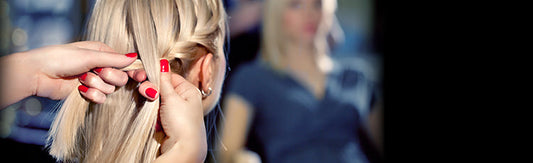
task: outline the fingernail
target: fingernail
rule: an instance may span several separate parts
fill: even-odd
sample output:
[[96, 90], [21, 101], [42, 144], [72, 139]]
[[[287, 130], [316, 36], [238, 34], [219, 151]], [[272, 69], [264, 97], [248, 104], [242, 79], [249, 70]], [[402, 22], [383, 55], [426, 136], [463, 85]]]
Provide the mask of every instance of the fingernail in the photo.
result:
[[102, 68], [95, 68], [94, 71], [98, 73], [99, 73], [104, 69]]
[[80, 85], [78, 88], [79, 91], [86, 93], [88, 89], [89, 88], [83, 85]]
[[80, 78], [81, 80], [85, 80], [87, 75], [87, 73], [84, 73]]
[[168, 72], [169, 70], [169, 63], [167, 59], [161, 59], [160, 62], [161, 68], [161, 72]]
[[137, 53], [129, 53], [124, 55], [127, 55], [125, 56], [132, 58], [136, 58], [137, 57]]
[[154, 98], [155, 98], [155, 97], [157, 93], [157, 91], [156, 90], [152, 88], [148, 88], [148, 90], [147, 88], [145, 92], [149, 97]]

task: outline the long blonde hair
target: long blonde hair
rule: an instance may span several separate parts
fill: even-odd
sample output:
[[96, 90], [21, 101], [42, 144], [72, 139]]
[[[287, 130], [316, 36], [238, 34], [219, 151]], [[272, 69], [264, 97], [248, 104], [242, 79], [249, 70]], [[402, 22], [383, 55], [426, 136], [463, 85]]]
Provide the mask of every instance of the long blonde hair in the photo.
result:
[[[223, 48], [226, 26], [226, 14], [220, 0], [97, 0], [88, 23], [86, 40], [103, 42], [119, 53], [138, 52], [140, 60], [129, 66], [129, 70], [143, 68], [146, 72], [149, 81], [159, 88], [160, 70], [159, 61], [162, 57], [170, 61], [174, 72], [185, 76], [190, 67], [189, 63], [200, 57], [196, 53], [199, 47], [205, 48], [215, 56], [223, 56]], [[64, 102], [55, 119], [49, 132], [48, 145], [50, 154], [59, 160], [81, 162], [152, 162], [159, 154], [159, 144], [154, 135], [159, 106], [159, 99], [149, 102], [137, 92], [137, 82], [130, 80], [124, 87], [118, 87], [115, 92], [108, 95], [104, 104], [97, 104], [89, 102], [82, 97], [77, 90], [73, 91]]]
[[[289, 5], [290, 0], [266, 0], [263, 12], [263, 26], [262, 31], [261, 54], [262, 60], [264, 61], [275, 70], [282, 71], [285, 66], [287, 65], [284, 53], [289, 39], [286, 38], [282, 24], [284, 11]], [[329, 54], [329, 49], [327, 40], [327, 36], [336, 23], [335, 11], [337, 7], [337, 0], [322, 0], [322, 20], [319, 26], [314, 42], [314, 47], [318, 54], [317, 59], [327, 59], [327, 54]], [[334, 29], [338, 30], [341, 28], [336, 28]]]

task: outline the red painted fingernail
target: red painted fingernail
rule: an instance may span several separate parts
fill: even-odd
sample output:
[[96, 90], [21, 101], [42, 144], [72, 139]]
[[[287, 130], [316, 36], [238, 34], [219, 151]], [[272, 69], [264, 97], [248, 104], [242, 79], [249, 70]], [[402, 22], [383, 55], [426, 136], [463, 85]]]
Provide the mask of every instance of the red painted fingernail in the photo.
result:
[[147, 88], [145, 92], [149, 97], [154, 98], [155, 98], [155, 97], [157, 93], [157, 91], [156, 90], [152, 88], [148, 88], [148, 90]]
[[137, 53], [129, 53], [124, 55], [127, 55], [125, 56], [132, 58], [136, 58], [137, 57]]
[[169, 70], [169, 63], [167, 59], [161, 59], [160, 62], [161, 68], [161, 72], [168, 72]]
[[87, 75], [87, 73], [84, 73], [80, 78], [81, 80], [85, 80]]
[[79, 91], [86, 93], [88, 89], [89, 88], [83, 85], [80, 85], [78, 88]]
[[95, 68], [94, 71], [98, 73], [99, 73], [104, 69], [102, 68]]

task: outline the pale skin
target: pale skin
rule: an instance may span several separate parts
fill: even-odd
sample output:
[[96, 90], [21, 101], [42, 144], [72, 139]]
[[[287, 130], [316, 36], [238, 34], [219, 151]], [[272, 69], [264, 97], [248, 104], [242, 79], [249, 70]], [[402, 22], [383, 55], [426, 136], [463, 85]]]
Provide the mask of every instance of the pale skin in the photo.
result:
[[202, 103], [202, 97], [199, 90], [195, 86], [179, 75], [169, 72], [161, 72], [161, 98], [160, 115], [161, 125], [166, 136], [161, 145], [161, 154], [154, 162], [203, 162], [207, 152], [207, 146], [205, 130], [203, 118], [204, 114], [200, 108], [203, 108]]
[[[161, 97], [160, 116], [161, 126], [166, 137], [162, 145], [162, 154], [155, 162], [203, 162], [207, 151], [207, 146], [203, 116], [210, 111], [218, 100], [225, 70], [226, 59], [221, 54], [213, 60], [213, 54], [203, 51], [202, 57], [195, 61], [194, 65], [186, 79], [175, 73], [161, 73], [161, 93], [153, 84], [146, 80], [146, 73], [142, 70], [123, 72], [118, 69], [125, 67], [134, 62], [137, 56], [115, 53], [112, 48], [100, 42], [85, 41], [67, 44], [49, 46], [9, 55], [0, 58], [0, 65], [4, 66], [1, 74], [0, 97], [0, 105], [2, 109], [26, 97], [33, 95], [57, 100], [66, 98], [70, 92], [78, 86], [78, 81], [89, 88], [86, 92], [79, 91], [84, 98], [96, 103], [103, 103], [106, 95], [112, 93], [116, 87], [125, 85], [129, 77], [140, 83], [139, 92], [150, 101]], [[213, 94], [203, 99], [198, 87], [202, 85], [201, 89], [207, 92], [208, 86], [213, 89]], [[150, 87], [157, 91], [155, 98], [148, 97], [145, 91]], [[93, 70], [100, 67], [104, 68], [99, 73]], [[87, 74], [83, 80], [80, 78], [83, 74]]]
[[[162, 155], [157, 158], [154, 162], [204, 162], [207, 152], [207, 142], [203, 116], [210, 112], [218, 100], [224, 78], [226, 62], [224, 56], [220, 55], [214, 59], [214, 55], [204, 50], [197, 51], [203, 56], [195, 61], [187, 77], [183, 78], [179, 75], [174, 73], [161, 73], [161, 102], [160, 115], [162, 127], [166, 136], [162, 144], [161, 149]], [[212, 88], [213, 92], [210, 96], [202, 97], [198, 88], [201, 84], [203, 89], [206, 93], [208, 86]], [[183, 104], [190, 104], [185, 107], [166, 107], [169, 106], [183, 106]], [[190, 108], [203, 108], [203, 110], [197, 109], [195, 110]], [[170, 82], [167, 82], [169, 78], [171, 78]]]
[[[313, 44], [313, 40], [316, 36], [317, 27], [322, 17], [322, 12], [320, 6], [320, 0], [291, 0], [284, 12], [282, 25], [285, 33], [288, 39], [288, 45], [284, 52], [285, 60], [289, 63], [286, 68], [290, 70], [289, 74], [305, 87], [312, 92], [316, 99], [322, 99], [324, 95], [326, 87], [326, 73], [320, 69], [314, 56], [317, 55]], [[246, 138], [253, 118], [253, 109], [251, 104], [238, 94], [230, 94], [224, 99], [225, 121], [222, 132], [222, 146], [217, 150], [222, 151], [217, 154], [221, 163], [237, 162], [257, 162], [257, 156], [251, 156], [248, 151], [244, 148]], [[380, 119], [371, 113], [371, 120], [370, 124], [373, 128]], [[373, 109], [377, 111], [382, 109]]]
[[[92, 101], [98, 103], [105, 101], [105, 95], [111, 93], [115, 90], [115, 86], [124, 86], [128, 80], [128, 75], [139, 82], [145, 81], [146, 76], [143, 71], [132, 71], [127, 73], [119, 70], [116, 68], [123, 68], [134, 62], [137, 56], [129, 57], [124, 54], [117, 53], [106, 45], [100, 42], [84, 41], [62, 45], [53, 45], [27, 51], [16, 53], [0, 58], [1, 65], [4, 66], [2, 72], [1, 95], [0, 108], [4, 108], [9, 105], [29, 96], [38, 96], [58, 100], [66, 98], [70, 92], [78, 86], [78, 79], [84, 85], [90, 88], [86, 93], [80, 92], [83, 96]], [[154, 100], [146, 95], [144, 90], [138, 91], [148, 98]], [[83, 74], [87, 74], [84, 80], [79, 79]], [[99, 73], [93, 69], [103, 67]], [[145, 82], [141, 85], [150, 85], [150, 82]]]

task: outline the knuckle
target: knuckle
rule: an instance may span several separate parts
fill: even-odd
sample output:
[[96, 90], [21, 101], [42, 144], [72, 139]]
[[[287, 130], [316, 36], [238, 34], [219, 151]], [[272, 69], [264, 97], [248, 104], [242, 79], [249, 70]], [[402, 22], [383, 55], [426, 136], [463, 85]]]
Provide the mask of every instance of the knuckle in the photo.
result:
[[178, 97], [179, 96], [175, 93], [171, 91], [162, 91], [161, 94], [161, 96], [169, 99], [174, 99]]
[[104, 68], [99, 74], [99, 75], [102, 79], [107, 81], [111, 79], [112, 79], [113, 75], [112, 71], [107, 70], [109, 69]]
[[95, 90], [90, 93], [91, 97], [91, 99], [90, 97], [91, 101], [98, 103], [102, 103], [104, 101], [101, 99], [105, 99], [105, 95], [104, 95], [97, 90]]
[[121, 77], [119, 82], [118, 85], [121, 86], [126, 85], [129, 79], [127, 74], [123, 73], [121, 73], [120, 77]]
[[125, 78], [123, 78], [118, 84], [117, 82], [117, 86], [122, 86], [126, 85], [129, 79]]
[[93, 101], [94, 103], [95, 99], [96, 95], [95, 97], [95, 91], [90, 90], [85, 93], [85, 97], [91, 101]]
[[98, 76], [88, 75], [87, 78], [86, 84], [92, 87], [96, 86], [98, 82]]
[[109, 85], [107, 85], [105, 89], [104, 89], [101, 91], [105, 94], [109, 94], [114, 92], [115, 88], [115, 86]]
[[93, 44], [96, 49], [100, 51], [103, 49], [106, 49], [107, 47], [107, 45], [105, 43], [97, 41], [88, 41], [88, 43]]
[[105, 102], [106, 98], [106, 96], [105, 95], [101, 95], [101, 97], [99, 99], [99, 103], [101, 104]]

